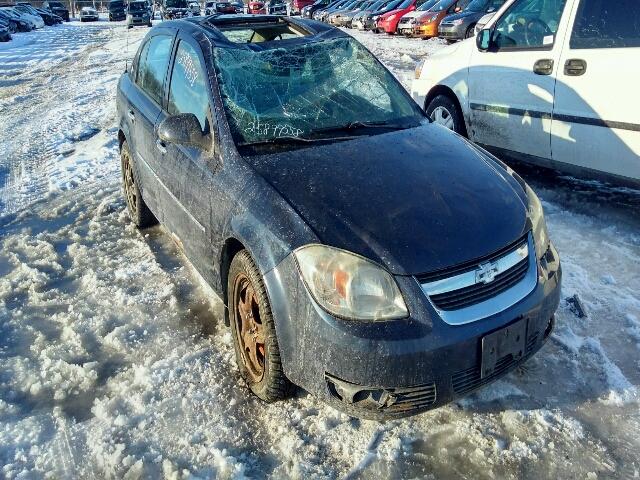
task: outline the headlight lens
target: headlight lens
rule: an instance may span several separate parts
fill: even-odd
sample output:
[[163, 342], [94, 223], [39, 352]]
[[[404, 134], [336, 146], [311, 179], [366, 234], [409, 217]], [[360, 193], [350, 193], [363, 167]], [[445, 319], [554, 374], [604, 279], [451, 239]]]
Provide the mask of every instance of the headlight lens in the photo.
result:
[[534, 240], [537, 257], [539, 259], [545, 254], [549, 246], [549, 238], [542, 206], [540, 200], [530, 187], [525, 184], [525, 188], [529, 202], [529, 213], [533, 226]]
[[452, 25], [457, 26], [461, 25], [464, 21], [463, 19], [457, 19], [453, 21], [452, 20]]
[[349, 252], [335, 248], [321, 245], [308, 245], [295, 251], [295, 256], [304, 281], [310, 293], [320, 306], [333, 315], [347, 319], [377, 321], [403, 318], [409, 315], [405, 302], [393, 277], [385, 270], [371, 261]]

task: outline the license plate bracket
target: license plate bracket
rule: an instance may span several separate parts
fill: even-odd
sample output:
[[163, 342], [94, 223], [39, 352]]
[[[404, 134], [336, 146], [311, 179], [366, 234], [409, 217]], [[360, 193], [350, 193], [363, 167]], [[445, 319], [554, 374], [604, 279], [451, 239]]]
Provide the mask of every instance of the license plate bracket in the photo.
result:
[[485, 378], [492, 375], [495, 371], [498, 360], [508, 355], [512, 355], [514, 361], [521, 359], [525, 353], [526, 339], [528, 319], [524, 318], [483, 337], [481, 344], [481, 378]]

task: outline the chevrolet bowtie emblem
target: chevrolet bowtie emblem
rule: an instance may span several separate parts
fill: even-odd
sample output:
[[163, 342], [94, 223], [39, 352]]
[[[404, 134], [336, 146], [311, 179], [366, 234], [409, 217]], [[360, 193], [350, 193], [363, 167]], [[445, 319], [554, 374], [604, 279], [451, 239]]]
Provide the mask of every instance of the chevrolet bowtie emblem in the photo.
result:
[[475, 277], [476, 283], [488, 284], [492, 282], [498, 274], [498, 267], [496, 263], [488, 262], [482, 264], [476, 269], [475, 273]]

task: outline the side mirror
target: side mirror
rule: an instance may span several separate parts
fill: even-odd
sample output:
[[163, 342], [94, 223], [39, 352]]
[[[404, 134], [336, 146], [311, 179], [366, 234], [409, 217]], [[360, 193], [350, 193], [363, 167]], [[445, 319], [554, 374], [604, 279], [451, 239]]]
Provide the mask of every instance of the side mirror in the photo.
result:
[[486, 13], [492, 13], [496, 11], [496, 8], [494, 7], [489, 7], [486, 11]]
[[162, 121], [158, 128], [158, 135], [161, 141], [168, 143], [193, 147], [208, 151], [211, 146], [211, 136], [203, 134], [199, 120], [193, 113], [184, 113], [169, 116]]
[[460, 6], [456, 6], [454, 9], [454, 13], [458, 13], [462, 11], [462, 8]]
[[476, 39], [476, 44], [479, 51], [488, 51], [490, 47], [491, 43], [491, 29], [483, 29], [477, 34]]

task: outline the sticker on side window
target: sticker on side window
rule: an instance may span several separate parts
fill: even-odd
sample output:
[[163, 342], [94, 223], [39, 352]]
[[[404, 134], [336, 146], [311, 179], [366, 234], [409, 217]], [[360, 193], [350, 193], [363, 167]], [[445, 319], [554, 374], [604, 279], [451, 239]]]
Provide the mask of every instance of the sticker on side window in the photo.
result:
[[183, 69], [185, 78], [192, 88], [193, 87], [198, 77], [198, 69], [194, 60], [190, 54], [184, 51], [180, 51], [177, 59], [178, 63]]
[[552, 35], [548, 35], [543, 37], [543, 45], [552, 45], [554, 41], [554, 36]]

